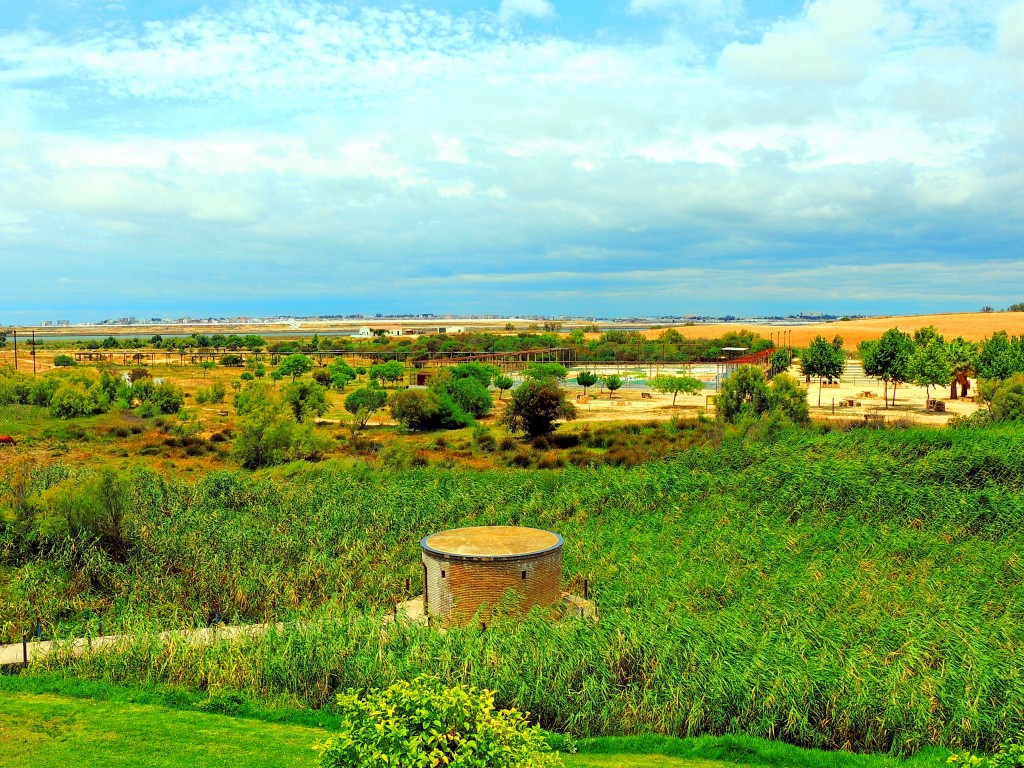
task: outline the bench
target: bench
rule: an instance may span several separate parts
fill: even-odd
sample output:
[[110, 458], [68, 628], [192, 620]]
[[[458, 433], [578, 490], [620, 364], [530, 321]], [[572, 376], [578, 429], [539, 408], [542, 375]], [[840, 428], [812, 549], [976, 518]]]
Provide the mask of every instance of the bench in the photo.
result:
[[653, 397], [652, 393], [646, 392], [641, 392], [641, 399], [652, 399]]

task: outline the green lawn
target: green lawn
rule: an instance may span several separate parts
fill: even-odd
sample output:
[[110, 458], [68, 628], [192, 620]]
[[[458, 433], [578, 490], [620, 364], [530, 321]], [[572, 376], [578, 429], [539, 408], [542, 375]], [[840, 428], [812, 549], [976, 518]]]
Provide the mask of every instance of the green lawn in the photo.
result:
[[[203, 768], [213, 766], [266, 768], [270, 766], [315, 766], [317, 758], [311, 747], [327, 733], [324, 729], [151, 705], [16, 691], [7, 686], [0, 689], [0, 765], [31, 765], [117, 768], [121, 766], [144, 766], [148, 768]], [[584, 742], [580, 754], [564, 756], [566, 768], [724, 768], [742, 764], [791, 768], [929, 768], [943, 762], [934, 755], [923, 755], [913, 761], [902, 762], [885, 757], [822, 752], [743, 737], [676, 739], [659, 737], [589, 739]], [[720, 760], [706, 758], [708, 754], [724, 757]]]
[[0, 696], [0, 765], [70, 766], [115, 768], [121, 766], [144, 766], [154, 768], [223, 766], [234, 768], [281, 766], [316, 766], [316, 755], [310, 747], [325, 735], [323, 730], [294, 725], [285, 725], [154, 706], [1, 691]]

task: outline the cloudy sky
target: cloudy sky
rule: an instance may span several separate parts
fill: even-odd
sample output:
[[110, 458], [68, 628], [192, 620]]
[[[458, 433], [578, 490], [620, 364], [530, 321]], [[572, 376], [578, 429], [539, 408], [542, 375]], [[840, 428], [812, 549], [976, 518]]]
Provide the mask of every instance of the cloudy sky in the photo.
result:
[[1003, 307], [1024, 297], [1024, 2], [997, 0], [462, 0], [358, 3], [309, 0], [130, 0], [23, 0], [0, 3], [0, 324], [121, 316], [438, 312], [573, 314], [608, 316], [670, 314], [887, 313]]

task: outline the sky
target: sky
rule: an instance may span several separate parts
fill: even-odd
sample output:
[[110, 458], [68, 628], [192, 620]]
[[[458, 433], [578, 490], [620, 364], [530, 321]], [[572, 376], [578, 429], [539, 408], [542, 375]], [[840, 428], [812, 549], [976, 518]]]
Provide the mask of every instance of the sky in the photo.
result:
[[366, 3], [307, 0], [18, 1], [0, 3], [0, 325], [120, 317], [433, 313], [619, 317], [673, 315], [897, 314], [1001, 308], [1024, 298], [1024, 0], [464, 0]]

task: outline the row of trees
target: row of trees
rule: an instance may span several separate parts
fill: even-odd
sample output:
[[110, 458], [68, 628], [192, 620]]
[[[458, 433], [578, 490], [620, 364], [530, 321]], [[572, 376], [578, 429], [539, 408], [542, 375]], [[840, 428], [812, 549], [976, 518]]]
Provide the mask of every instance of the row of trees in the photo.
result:
[[971, 376], [980, 380], [1001, 381], [1024, 371], [1024, 337], [1011, 337], [1004, 331], [997, 332], [979, 344], [958, 337], [947, 342], [932, 325], [918, 330], [912, 335], [894, 328], [886, 331], [880, 339], [861, 342], [858, 348], [866, 374], [885, 381], [888, 405], [888, 385], [892, 382], [894, 402], [897, 385], [910, 382], [926, 387], [926, 395], [930, 404], [930, 389], [934, 386], [950, 386], [950, 399], [968, 395]]

